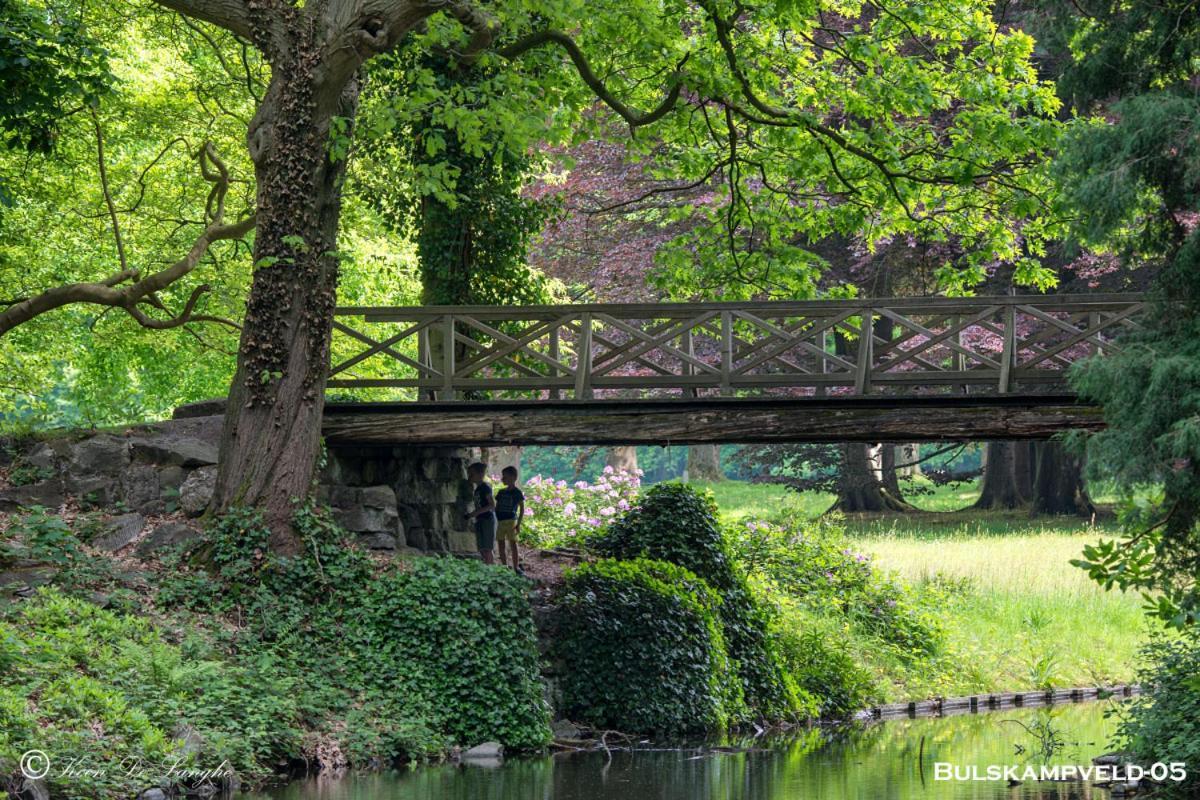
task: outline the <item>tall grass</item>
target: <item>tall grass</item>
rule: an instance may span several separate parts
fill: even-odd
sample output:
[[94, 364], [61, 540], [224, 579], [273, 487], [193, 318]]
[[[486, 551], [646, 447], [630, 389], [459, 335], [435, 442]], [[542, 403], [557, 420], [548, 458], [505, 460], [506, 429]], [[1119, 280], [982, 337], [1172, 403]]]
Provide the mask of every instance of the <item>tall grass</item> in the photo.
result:
[[959, 533], [944, 537], [863, 537], [861, 545], [881, 567], [893, 570], [913, 584], [936, 582], [964, 587], [947, 608], [946, 619], [951, 649], [957, 651], [969, 668], [944, 688], [955, 693], [989, 690], [1104, 684], [1131, 680], [1148, 625], [1137, 596], [1105, 591], [1069, 563], [1095, 535], [1091, 533], [1052, 532], [974, 535]]

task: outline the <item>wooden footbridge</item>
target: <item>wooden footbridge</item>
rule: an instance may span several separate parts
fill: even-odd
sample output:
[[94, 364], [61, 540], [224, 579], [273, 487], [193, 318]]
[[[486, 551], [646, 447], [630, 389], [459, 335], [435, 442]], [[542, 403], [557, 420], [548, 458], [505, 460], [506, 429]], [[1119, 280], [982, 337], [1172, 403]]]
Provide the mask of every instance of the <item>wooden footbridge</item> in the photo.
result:
[[569, 305], [517, 307], [347, 307], [337, 309], [325, 433], [330, 440], [370, 443], [597, 444], [815, 441], [906, 441], [1046, 437], [1064, 429], [1101, 427], [1099, 409], [1075, 401], [1066, 382], [1066, 369], [1083, 358], [1117, 350], [1122, 334], [1136, 328], [1145, 304], [1140, 295], [1074, 295], [958, 298], [908, 298], [794, 302]]

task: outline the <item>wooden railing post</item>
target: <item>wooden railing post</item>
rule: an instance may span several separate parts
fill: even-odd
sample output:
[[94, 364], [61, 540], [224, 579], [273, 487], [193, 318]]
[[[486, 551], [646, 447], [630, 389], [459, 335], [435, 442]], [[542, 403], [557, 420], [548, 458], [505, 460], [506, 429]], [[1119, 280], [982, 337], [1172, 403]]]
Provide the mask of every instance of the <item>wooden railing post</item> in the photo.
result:
[[[549, 336], [549, 356], [555, 360], [559, 360], [559, 326], [555, 325], [551, 330]], [[561, 391], [556, 387], [552, 387], [549, 392], [549, 399], [557, 400], [561, 398]], [[550, 372], [550, 376], [556, 380], [559, 376], [559, 371], [557, 367], [551, 365]]]
[[[429, 341], [429, 332], [427, 328], [423, 328], [418, 333], [417, 362], [422, 367], [429, 368], [432, 372], [432, 356]], [[434, 390], [426, 388], [418, 388], [417, 394], [419, 400], [425, 400], [430, 401], [434, 399]], [[419, 369], [417, 377], [419, 382], [424, 377]]]
[[[819, 373], [823, 376], [828, 374], [828, 360], [824, 354], [828, 352], [829, 344], [829, 332], [823, 329], [819, 335], [819, 345], [822, 355], [817, 358], [817, 365]], [[815, 387], [815, 397], [826, 397], [827, 388], [824, 382], [818, 382]]]
[[1015, 305], [1010, 304], [1005, 306], [1004, 313], [1004, 333], [998, 390], [1002, 395], [1011, 392], [1012, 378], [1012, 370], [1016, 355], [1016, 309]]
[[[694, 357], [694, 340], [692, 327], [689, 325], [681, 335], [681, 349], [688, 357]], [[694, 385], [684, 384], [682, 393], [684, 397], [690, 398], [694, 398], [698, 397], [698, 390]], [[694, 365], [684, 360], [682, 372], [684, 376], [693, 376], [696, 374]]]
[[722, 396], [732, 395], [733, 342], [733, 327], [732, 312], [724, 309], [721, 313], [722, 336], [721, 357], [721, 377], [720, 392]]
[[873, 332], [874, 310], [870, 308], [864, 308], [861, 317], [857, 368], [855, 386], [855, 393], [859, 395], [867, 395], [871, 389], [871, 370], [873, 358]]
[[[956, 349], [952, 351], [952, 369], [958, 373], [964, 373], [966, 368], [965, 358], [961, 350]], [[962, 347], [962, 337], [963, 331], [961, 327], [962, 320], [961, 316], [956, 315], [950, 319], [950, 323], [955, 330], [953, 338], [956, 345]], [[965, 381], [958, 386], [960, 394], [968, 394], [968, 387]]]
[[592, 398], [591, 374], [592, 368], [592, 316], [590, 312], [583, 312], [580, 317], [580, 336], [577, 344], [575, 386], [575, 399], [584, 400]]
[[444, 319], [442, 364], [443, 374], [443, 388], [441, 400], [446, 401], [455, 400], [454, 381], [456, 368], [455, 359], [456, 344], [455, 337], [455, 319], [453, 314], [445, 314]]

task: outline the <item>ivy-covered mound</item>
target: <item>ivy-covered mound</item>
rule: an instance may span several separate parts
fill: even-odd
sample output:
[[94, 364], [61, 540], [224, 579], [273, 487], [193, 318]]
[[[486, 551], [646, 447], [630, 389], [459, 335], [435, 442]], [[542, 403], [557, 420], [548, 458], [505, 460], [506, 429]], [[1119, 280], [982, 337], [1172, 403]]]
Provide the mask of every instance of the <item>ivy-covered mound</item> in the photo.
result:
[[[104, 583], [103, 568], [86, 577], [74, 568], [69, 598], [54, 590], [0, 611], [0, 781], [17, 773], [17, 758], [29, 748], [79, 756], [99, 766], [130, 759], [154, 766], [177, 750], [184, 725], [195, 730], [201, 743], [191, 762], [211, 768], [227, 760], [243, 782], [260, 782], [283, 764], [303, 758], [311, 765], [369, 767], [442, 756], [449, 747], [495, 740], [514, 750], [541, 748], [550, 736], [531, 613], [523, 582], [510, 572], [456, 559], [418, 559], [410, 564], [380, 563], [352, 547], [323, 513], [305, 509], [296, 519], [307, 549], [295, 558], [274, 558], [266, 548], [268, 532], [255, 515], [238, 511], [212, 525], [199, 552], [178, 554], [150, 607], [129, 603], [129, 612], [104, 611], [85, 601]], [[151, 768], [146, 778], [120, 776], [51, 778], [53, 797], [126, 798], [155, 783]]]
[[600, 728], [666, 734], [724, 728], [730, 719], [745, 715], [738, 682], [729, 680], [729, 664], [718, 614], [720, 600], [708, 585], [688, 570], [666, 562], [639, 559], [625, 562], [607, 560], [580, 566], [568, 572], [559, 599], [555, 653], [562, 667], [563, 710], [567, 716]]
[[768, 618], [751, 593], [745, 575], [734, 558], [717, 522], [715, 503], [710, 498], [680, 483], [657, 484], [644, 494], [639, 504], [590, 541], [589, 548], [599, 555], [620, 560], [646, 558], [679, 565], [703, 580], [719, 599], [718, 612], [725, 646], [740, 688], [742, 713], [731, 716], [730, 722], [794, 719], [810, 710], [804, 698], [783, 668], [768, 633]]
[[285, 559], [264, 555], [269, 532], [253, 513], [229, 514], [210, 534], [206, 561], [219, 569], [215, 579], [207, 570], [191, 570], [176, 591], [161, 591], [159, 599], [231, 614], [248, 621], [242, 635], [258, 650], [268, 649], [305, 683], [307, 724], [336, 739], [351, 765], [384, 762], [397, 756], [438, 752], [448, 744], [470, 745], [493, 739], [512, 749], [532, 749], [549, 742], [549, 710], [543, 698], [534, 625], [524, 583], [509, 571], [488, 568], [480, 562], [451, 559], [419, 559], [410, 564], [379, 563], [347, 544], [341, 531], [324, 514], [305, 511], [296, 520], [308, 548], [299, 558]]

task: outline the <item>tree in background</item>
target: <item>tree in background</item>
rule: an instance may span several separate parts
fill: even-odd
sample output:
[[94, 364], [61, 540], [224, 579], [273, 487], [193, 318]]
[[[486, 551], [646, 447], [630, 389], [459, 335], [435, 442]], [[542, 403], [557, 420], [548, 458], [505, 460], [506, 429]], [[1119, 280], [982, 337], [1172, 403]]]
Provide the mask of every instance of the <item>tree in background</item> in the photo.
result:
[[[1141, 331], [1130, 336], [1119, 354], [1093, 359], [1077, 367], [1072, 378], [1081, 396], [1103, 404], [1108, 428], [1087, 441], [1088, 465], [1095, 476], [1113, 480], [1128, 494], [1123, 515], [1129, 535], [1121, 542], [1103, 542], [1086, 550], [1081, 564], [1101, 584], [1145, 591], [1154, 614], [1177, 627], [1200, 621], [1200, 535], [1200, 419], [1196, 412], [1200, 389], [1200, 160], [1200, 96], [1196, 91], [1196, 65], [1200, 55], [1200, 16], [1191, 2], [1124, 3], [1083, 0], [1048, 17], [1047, 32], [1068, 43], [1074, 59], [1064, 66], [1059, 92], [1082, 116], [1070, 129], [1057, 162], [1067, 208], [1076, 209], [1075, 234], [1084, 246], [1120, 257], [1130, 269], [1158, 269], [1151, 310]], [[1163, 492], [1148, 499], [1135, 493], [1159, 483]]]
[[[861, 512], [902, 511], [912, 508], [885, 481], [883, 454], [886, 449], [894, 452], [894, 447], [854, 443], [836, 445], [820, 444], [753, 445], [743, 447], [735, 453], [732, 460], [738, 472], [749, 475], [753, 481], [783, 484], [796, 491], [815, 491], [833, 494], [835, 499], [828, 511]], [[894, 459], [890, 463], [894, 477]], [[854, 448], [855, 452], [847, 453], [847, 448]]]
[[685, 471], [688, 480], [710, 482], [722, 481], [725, 477], [721, 468], [720, 453], [720, 447], [716, 445], [693, 445], [688, 447]]
[[[64, 58], [61, 41], [79, 41], [113, 78], [105, 92], [69, 91], [39, 68], [26, 70], [19, 63], [0, 70], [31, 90], [56, 92], [52, 129], [39, 139], [54, 149], [30, 151], [25, 140], [5, 138], [12, 148], [0, 147], [0, 181], [7, 196], [0, 219], [0, 360], [5, 366], [0, 417], [10, 427], [112, 424], [162, 416], [178, 403], [217, 395], [227, 389], [250, 269], [249, 248], [240, 237], [218, 242], [204, 235], [223, 197], [226, 221], [244, 233], [252, 226], [253, 189], [245, 184], [250, 162], [244, 151], [245, 124], [263, 77], [260, 62], [231, 36], [190, 28], [179, 18], [137, 4], [1, 3], [6, 49], [21, 29], [8, 14], [31, 14], [41, 23], [65, 17], [71, 21], [52, 27], [56, 59]], [[16, 105], [18, 87], [6, 86], [3, 99]], [[47, 131], [45, 113], [36, 127]]]
[[616, 446], [607, 448], [606, 465], [616, 471], [635, 472], [639, 469], [638, 463], [637, 448], [633, 446]]
[[[0, 133], [4, 147], [45, 154], [52, 153], [62, 134], [64, 119], [85, 112], [110, 91], [114, 77], [110, 71], [106, 49], [75, 17], [54, 8], [45, 8], [19, 0], [5, 0], [0, 6]], [[11, 201], [0, 184], [0, 201], [7, 206]]]
[[983, 469], [980, 487], [980, 496], [974, 505], [977, 510], [1011, 510], [1026, 506], [1032, 498], [1033, 488], [1034, 456], [1029, 443], [998, 441], [986, 443], [983, 460]]
[[523, 142], [514, 142], [494, 133], [474, 138], [461, 129], [463, 108], [436, 107], [412, 95], [433, 84], [437, 97], [456, 98], [468, 94], [487, 78], [480, 70], [461, 64], [450, 52], [429, 52], [412, 43], [372, 64], [366, 97], [367, 113], [394, 112], [387, 135], [365, 140], [360, 158], [365, 162], [355, 175], [366, 198], [394, 233], [414, 239], [419, 260], [422, 305], [524, 305], [548, 302], [550, 295], [545, 277], [527, 266], [527, 251], [531, 240], [548, 218], [549, 205], [521, 195], [535, 161]]

